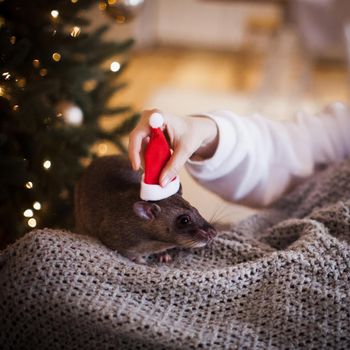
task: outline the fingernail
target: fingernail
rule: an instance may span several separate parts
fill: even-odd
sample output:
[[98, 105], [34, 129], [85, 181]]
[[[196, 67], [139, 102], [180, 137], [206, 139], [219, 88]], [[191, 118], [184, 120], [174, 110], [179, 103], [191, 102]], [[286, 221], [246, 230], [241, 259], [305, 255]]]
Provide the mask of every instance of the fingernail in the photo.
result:
[[164, 187], [169, 183], [171, 179], [170, 178], [169, 176], [164, 176], [161, 180], [161, 186]]
[[133, 164], [134, 169], [135, 171], [139, 170], [140, 166], [140, 163], [137, 161], [136, 160]]

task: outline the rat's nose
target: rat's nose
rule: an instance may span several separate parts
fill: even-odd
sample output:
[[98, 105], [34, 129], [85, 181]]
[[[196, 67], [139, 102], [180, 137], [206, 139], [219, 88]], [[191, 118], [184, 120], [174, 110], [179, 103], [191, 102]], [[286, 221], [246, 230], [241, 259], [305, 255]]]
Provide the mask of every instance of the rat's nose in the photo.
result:
[[208, 231], [208, 236], [211, 241], [217, 234], [217, 233], [216, 229], [212, 228], [211, 227]]
[[212, 240], [217, 234], [216, 230], [213, 228], [208, 228], [204, 229], [199, 229], [198, 231], [198, 235], [202, 238], [208, 240]]

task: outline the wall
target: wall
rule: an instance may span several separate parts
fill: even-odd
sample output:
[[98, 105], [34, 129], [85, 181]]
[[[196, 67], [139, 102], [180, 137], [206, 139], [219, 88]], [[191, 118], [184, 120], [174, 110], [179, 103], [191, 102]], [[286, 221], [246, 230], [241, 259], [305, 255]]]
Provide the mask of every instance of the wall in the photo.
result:
[[[203, 47], [236, 50], [243, 42], [248, 18], [256, 17], [268, 17], [279, 16], [280, 10], [276, 5], [256, 4], [247, 4], [228, 1], [190, 0], [146, 0], [142, 11], [134, 22], [125, 24], [113, 24], [107, 36], [110, 39], [118, 39], [132, 36], [136, 39], [137, 47], [143, 48], [155, 44], [188, 46], [193, 47]], [[95, 26], [108, 22], [113, 23], [111, 19], [96, 7], [89, 14]]]

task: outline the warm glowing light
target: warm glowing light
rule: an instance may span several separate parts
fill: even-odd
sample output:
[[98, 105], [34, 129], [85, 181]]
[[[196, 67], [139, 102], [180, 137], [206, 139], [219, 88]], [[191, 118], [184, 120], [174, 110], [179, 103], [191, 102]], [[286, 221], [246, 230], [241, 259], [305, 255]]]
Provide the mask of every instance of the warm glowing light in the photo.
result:
[[116, 2], [116, 0], [108, 0], [108, 4], [110, 5], [114, 5]]
[[19, 109], [19, 105], [15, 104], [17, 105], [15, 105], [12, 107], [13, 111], [18, 111]]
[[16, 37], [15, 36], [11, 36], [10, 41], [10, 43], [14, 45], [16, 42]]
[[71, 1], [73, 4], [78, 2], [78, 0], [71, 0]]
[[33, 187], [33, 183], [30, 181], [26, 183], [25, 186], [27, 189], [32, 189]]
[[51, 166], [51, 161], [50, 160], [46, 160], [45, 162], [44, 160], [43, 166], [45, 169], [49, 169]]
[[33, 203], [33, 208], [36, 210], [40, 210], [41, 208], [41, 203], [37, 201]]
[[2, 75], [3, 76], [5, 80], [9, 80], [11, 76], [9, 72], [6, 72], [2, 73]]
[[120, 70], [121, 66], [119, 62], [113, 61], [115, 62], [112, 62], [110, 66], [110, 70], [113, 72], [118, 72]]
[[126, 17], [122, 15], [118, 15], [116, 18], [116, 22], [119, 24], [123, 24], [126, 20]]
[[89, 92], [95, 89], [97, 85], [97, 81], [93, 79], [89, 80], [88, 80], [83, 83], [83, 87], [84, 91]]
[[30, 218], [28, 221], [28, 226], [32, 228], [36, 227], [37, 223], [35, 219], [34, 218]]
[[106, 154], [106, 153], [108, 149], [108, 147], [106, 143], [101, 143], [100, 145], [99, 143], [98, 150], [100, 155], [102, 155]]
[[58, 53], [56, 52], [52, 54], [52, 57], [54, 61], [59, 62], [61, 59], [61, 55]]
[[26, 81], [25, 78], [21, 78], [17, 80], [17, 83], [18, 87], [22, 88], [26, 85]]
[[33, 62], [32, 61], [34, 67], [37, 68], [40, 66], [40, 61], [38, 59], [34, 59]]
[[99, 9], [103, 11], [106, 10], [107, 6], [108, 5], [104, 2], [100, 2], [99, 5]]
[[34, 214], [32, 210], [30, 209], [26, 209], [23, 214], [25, 217], [29, 218], [33, 216]]
[[51, 15], [53, 18], [57, 18], [59, 15], [59, 11], [55, 10], [53, 10], [51, 11]]
[[67, 189], [64, 189], [64, 191], [63, 189], [59, 195], [59, 198], [63, 199], [67, 199], [69, 197], [69, 193]]
[[41, 68], [39, 72], [40, 76], [42, 76], [43, 77], [47, 75], [47, 69], [43, 68], [42, 69]]
[[6, 93], [4, 88], [0, 86], [0, 96], [5, 96]]
[[79, 35], [81, 31], [80, 27], [76, 26], [75, 25], [72, 29], [71, 33], [69, 34], [73, 37], [75, 37], [79, 36]]

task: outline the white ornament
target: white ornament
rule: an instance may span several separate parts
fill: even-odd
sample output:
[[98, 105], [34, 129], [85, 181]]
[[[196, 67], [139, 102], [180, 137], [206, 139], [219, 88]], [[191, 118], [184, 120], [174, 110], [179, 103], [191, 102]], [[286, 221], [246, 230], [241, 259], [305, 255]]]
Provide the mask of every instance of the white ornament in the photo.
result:
[[64, 111], [63, 113], [63, 117], [68, 124], [77, 125], [81, 125], [83, 120], [83, 115], [82, 111], [79, 107], [75, 106], [73, 106]]
[[70, 102], [62, 101], [57, 107], [57, 109], [59, 113], [60, 116], [61, 114], [63, 118], [67, 124], [72, 124], [70, 125], [78, 126], [82, 124], [83, 120], [83, 113], [81, 109], [77, 106], [74, 104]]
[[149, 125], [153, 128], [159, 128], [163, 125], [164, 121], [164, 120], [161, 114], [159, 113], [153, 113], [150, 117], [149, 121]]

